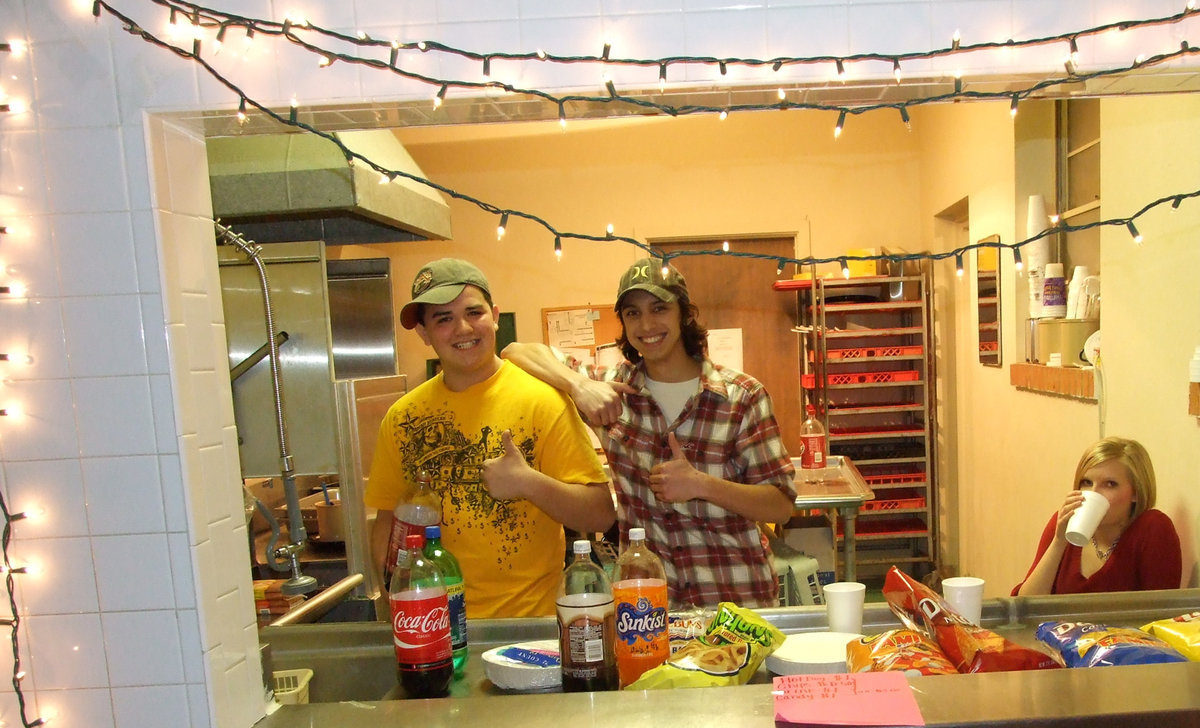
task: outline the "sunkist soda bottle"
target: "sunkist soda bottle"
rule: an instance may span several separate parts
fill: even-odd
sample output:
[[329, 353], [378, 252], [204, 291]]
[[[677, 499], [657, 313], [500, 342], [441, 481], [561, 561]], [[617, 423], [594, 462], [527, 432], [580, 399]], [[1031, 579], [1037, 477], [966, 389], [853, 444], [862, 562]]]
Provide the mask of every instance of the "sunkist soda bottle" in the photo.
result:
[[390, 587], [390, 603], [399, 681], [409, 698], [427, 698], [447, 695], [453, 671], [448, 599], [440, 571], [423, 553], [424, 535], [416, 533], [408, 535], [404, 549], [400, 550]]
[[816, 417], [815, 407], [811, 404], [807, 404], [807, 418], [803, 421], [800, 432], [802, 445], [801, 460], [801, 467], [805, 482], [817, 482], [822, 480], [827, 458], [827, 443], [825, 431], [821, 423]]
[[629, 543], [616, 562], [616, 574], [613, 586], [616, 634], [615, 650], [621, 689], [625, 688], [648, 670], [664, 663], [670, 655], [667, 584], [661, 560], [646, 546], [644, 528], [631, 528], [628, 533]]
[[591, 560], [591, 543], [585, 539], [573, 542], [574, 561], [564, 571], [556, 600], [559, 632], [563, 692], [579, 692], [618, 689], [618, 679], [614, 648], [615, 629], [613, 596], [609, 579], [603, 570]]
[[423, 536], [425, 527], [439, 524], [441, 519], [440, 499], [432, 487], [429, 472], [423, 469], [418, 472], [416, 488], [394, 508], [392, 525], [384, 562], [384, 583], [391, 584], [391, 570], [396, 560], [399, 551], [404, 548], [407, 536], [412, 532]]
[[455, 678], [459, 678], [463, 675], [468, 653], [467, 622], [463, 576], [458, 562], [454, 555], [442, 544], [440, 526], [425, 527], [426, 542], [423, 552], [441, 571], [448, 598], [454, 671]]

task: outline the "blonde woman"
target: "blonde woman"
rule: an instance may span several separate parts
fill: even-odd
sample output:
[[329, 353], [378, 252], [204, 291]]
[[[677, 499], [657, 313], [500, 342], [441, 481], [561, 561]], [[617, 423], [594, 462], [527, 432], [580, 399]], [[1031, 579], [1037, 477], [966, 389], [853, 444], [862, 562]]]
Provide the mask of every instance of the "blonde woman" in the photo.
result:
[[[1153, 466], [1145, 448], [1136, 441], [1110, 436], [1097, 442], [1084, 452], [1076, 468], [1074, 487], [1045, 527], [1032, 565], [1024, 581], [1012, 590], [1012, 595], [1028, 595], [1172, 589], [1179, 588], [1182, 574], [1180, 541], [1172, 521], [1165, 513], [1155, 510], [1156, 488]], [[1084, 499], [1080, 491], [1087, 489], [1100, 493], [1109, 501], [1109, 508], [1090, 542], [1081, 547], [1072, 546], [1065, 538], [1068, 520]]]

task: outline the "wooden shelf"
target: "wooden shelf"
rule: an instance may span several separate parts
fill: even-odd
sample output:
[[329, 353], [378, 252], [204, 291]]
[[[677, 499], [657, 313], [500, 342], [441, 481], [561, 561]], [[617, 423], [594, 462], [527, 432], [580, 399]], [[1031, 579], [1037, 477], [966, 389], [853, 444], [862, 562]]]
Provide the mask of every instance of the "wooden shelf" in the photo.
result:
[[1090, 401], [1096, 401], [1094, 390], [1094, 377], [1093, 370], [1073, 367], [1051, 367], [1038, 364], [1024, 363], [1015, 363], [1010, 366], [1010, 383], [1017, 388], [1038, 392], [1063, 396]]
[[1197, 416], [1200, 416], [1200, 383], [1192, 381], [1189, 385], [1189, 414]]

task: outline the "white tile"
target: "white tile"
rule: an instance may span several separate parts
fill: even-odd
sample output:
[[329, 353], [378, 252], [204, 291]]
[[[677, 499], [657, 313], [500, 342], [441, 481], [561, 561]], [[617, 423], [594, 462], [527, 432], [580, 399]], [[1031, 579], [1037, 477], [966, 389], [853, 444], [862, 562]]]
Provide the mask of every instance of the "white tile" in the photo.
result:
[[765, 0], [684, 0], [684, 9], [688, 12], [721, 10], [761, 9], [767, 5]]
[[170, 370], [169, 352], [167, 348], [166, 335], [162, 297], [157, 294], [145, 294], [140, 297], [141, 313], [143, 324], [143, 338], [146, 349], [148, 371], [152, 374], [167, 375]]
[[112, 689], [113, 701], [112, 711], [115, 722], [115, 728], [145, 728], [151, 726], [155, 728], [191, 728], [193, 725], [189, 714], [183, 709], [187, 704], [188, 691], [184, 685], [150, 685], [148, 686], [116, 688]]
[[[48, 725], [85, 726], [92, 728], [114, 728], [112, 712], [112, 695], [109, 689], [71, 689], [50, 691], [46, 690], [37, 692], [36, 713], [55, 716]], [[16, 713], [10, 714], [6, 711], [0, 714], [0, 720], [10, 721], [6, 725], [21, 725]]]
[[45, 173], [40, 139], [36, 131], [0, 131], [0, 164], [5, 172], [0, 177], [0, 211], [11, 218], [12, 213], [42, 214], [47, 212]]
[[182, 298], [184, 321], [186, 328], [188, 361], [189, 371], [214, 371], [220, 369], [228, 373], [229, 367], [224, 360], [225, 350], [217, 351], [213, 344], [214, 332], [209, 297], [205, 295], [187, 295]]
[[[215, 548], [215, 559], [221, 567], [218, 573], [220, 580], [215, 586], [222, 593], [235, 591], [240, 587], [251, 588], [248, 532], [244, 525], [244, 518], [237, 522], [229, 520], [211, 526], [209, 530], [211, 540]], [[248, 611], [252, 609], [252, 599], [245, 605]]]
[[1013, 16], [1013, 39], [1020, 40], [1047, 37], [1091, 27], [1092, 21], [1092, 3], [1047, 3], [1040, 0], [1011, 0]]
[[[849, 42], [849, 25], [848, 12], [844, 6], [821, 6], [816, 7], [771, 9], [768, 13], [768, 42], [764, 57], [810, 57], [830, 55], [839, 56], [847, 54]], [[836, 66], [825, 64], [825, 70], [809, 74], [800, 73], [809, 77], [836, 78]], [[789, 66], [780, 72], [792, 71], [794, 67]]]
[[189, 293], [206, 293], [208, 289], [208, 269], [215, 266], [216, 256], [212, 225], [207, 223], [207, 235], [202, 238], [202, 232], [194, 219], [187, 216], [160, 212], [159, 221], [162, 237], [163, 262], [166, 279], [172, 282], [172, 289]]
[[177, 612], [185, 682], [192, 683], [202, 683], [206, 680], [204, 662], [200, 636], [199, 615], [194, 609], [182, 609]]
[[[60, 288], [56, 258], [53, 254], [51, 216], [32, 216], [25, 217], [5, 218], [11, 232], [4, 236], [3, 247], [0, 251], [4, 265], [7, 281], [24, 285], [26, 298], [59, 296]], [[11, 300], [4, 300], [3, 304], [8, 305]]]
[[50, 193], [49, 202], [54, 210], [61, 213], [124, 210], [129, 209], [124, 180], [124, 163], [118, 130], [114, 127], [53, 130], [41, 132]]
[[[243, 630], [250, 624], [256, 622], [252, 598], [248, 599], [236, 591], [219, 596], [215, 601], [213, 615], [218, 623], [214, 626], [224, 653], [225, 669], [229, 669], [239, 662], [244, 662], [245, 658], [242, 648], [243, 642]], [[214, 664], [214, 670], [221, 668]]]
[[[68, 538], [20, 539], [20, 550], [14, 550], [13, 561], [42, 566], [39, 572], [22, 577], [18, 586], [20, 600], [26, 613], [37, 616], [94, 612], [98, 609], [98, 594], [93, 572], [89, 538], [81, 537]], [[18, 533], [25, 530], [18, 526]]]
[[136, 124], [126, 124], [121, 128], [122, 148], [125, 161], [126, 183], [131, 209], [142, 211], [149, 210], [152, 206], [150, 168], [146, 145], [146, 131], [143, 126]]
[[[285, 107], [289, 100], [281, 96], [279, 81], [280, 69], [277, 57], [277, 47], [287, 45], [282, 41], [258, 34], [246, 45], [244, 32], [231, 32], [221, 53], [208, 59], [216, 73], [226, 78], [232, 79], [246, 97], [268, 106]], [[199, 99], [204, 108], [227, 109], [232, 110], [237, 108], [240, 97], [206, 70], [200, 70], [198, 74]], [[308, 62], [300, 66], [306, 72], [316, 71], [316, 56], [307, 55]], [[238, 126], [234, 121], [229, 128], [229, 132], [237, 133]]]
[[220, 647], [221, 634], [219, 628], [220, 617], [216, 607], [219, 594], [211, 586], [216, 580], [216, 571], [222, 567], [212, 557], [214, 550], [207, 539], [199, 544], [193, 546], [196, 570], [197, 610], [200, 617], [200, 628], [201, 650], [207, 654]]
[[[360, 73], [378, 73], [378, 71], [362, 71], [359, 66], [348, 62], [335, 62], [324, 68], [318, 67], [318, 56], [296, 47], [278, 47], [276, 51], [278, 58], [276, 68], [280, 93], [285, 95], [284, 104], [294, 94], [302, 104], [341, 101], [360, 98]], [[271, 100], [260, 96], [255, 99], [265, 104]]]
[[23, 521], [14, 530], [14, 535], [31, 538], [88, 536], [86, 506], [80, 462], [75, 459], [56, 460], [6, 461], [4, 466], [9, 509], [15, 512], [38, 508], [44, 512], [43, 516]]
[[[849, 10], [850, 53], [869, 53], [892, 54], [927, 50], [935, 46], [930, 27], [931, 4], [927, 2], [853, 5]], [[875, 68], [864, 72], [864, 77], [885, 78], [892, 74], [892, 69], [887, 62], [875, 63]], [[906, 67], [927, 67], [927, 63], [905, 63]], [[937, 43], [945, 43], [944, 39], [938, 38]]]
[[[212, 216], [213, 210], [208, 175], [207, 154], [203, 139], [181, 127], [165, 123], [163, 130], [163, 150], [167, 167], [171, 172], [167, 181], [170, 189], [170, 199], [169, 208], [174, 212], [208, 218]], [[165, 205], [164, 200], [158, 200], [159, 205]]]
[[59, 299], [29, 299], [7, 302], [0, 306], [0, 350], [10, 355], [10, 361], [0, 364], [0, 377], [9, 380], [38, 379], [55, 379], [67, 376], [68, 369], [64, 331]]
[[86, 456], [106, 456], [154, 453], [155, 444], [152, 410], [150, 402], [148, 377], [104, 377], [73, 380], [72, 384], [79, 427], [79, 441], [80, 453]]
[[129, 212], [89, 213], [58, 215], [53, 218], [54, 240], [63, 292], [69, 295], [97, 295], [131, 293], [137, 291], [137, 284], [132, 227]]
[[117, 124], [117, 109], [112, 62], [108, 38], [96, 35], [58, 43], [38, 43], [35, 53], [31, 54], [37, 81], [36, 103], [41, 125], [45, 128], [64, 128], [84, 126], [108, 126]]
[[438, 0], [437, 7], [438, 21], [443, 24], [484, 20], [511, 19], [519, 16], [519, 0], [475, 0], [469, 3], [464, 3], [457, 0]]
[[[173, 609], [122, 613], [103, 613], [101, 618], [108, 655], [110, 679], [113, 686], [159, 685], [183, 683], [182, 655], [177, 617]], [[153, 649], [130, 649], [136, 645], [153, 646]]]
[[[767, 35], [767, 14], [764, 9], [756, 8], [733, 10], [716, 10], [709, 12], [690, 12], [685, 15], [686, 49], [690, 55], [724, 57], [752, 57], [765, 46]], [[710, 76], [719, 78], [719, 70], [706, 67]], [[735, 67], [728, 67], [729, 76], [735, 75]]]
[[142, 331], [140, 298], [137, 294], [64, 299], [62, 305], [68, 352], [70, 374], [76, 377], [100, 377], [148, 374], [144, 341]]
[[642, 13], [681, 12], [684, 7], [684, 0], [602, 0], [603, 11], [606, 16], [611, 17], [625, 16]]
[[10, 383], [0, 394], [6, 402], [15, 402], [22, 408], [22, 417], [0, 419], [0, 453], [5, 461], [18, 460], [48, 460], [77, 457], [80, 453], [73, 410], [70, 382], [64, 380], [45, 381], [18, 381]]
[[[961, 3], [933, 3], [931, 33], [934, 46], [945, 49], [951, 45], [955, 30], [959, 32], [963, 46], [991, 42], [1001, 42], [1012, 37], [1012, 3], [1008, 0], [976, 0], [970, 3], [968, 13]], [[968, 61], [970, 54], [963, 54]]]
[[164, 455], [160, 453], [159, 457], [160, 475], [164, 497], [167, 532], [172, 533], [187, 533], [187, 514], [185, 502], [186, 497], [183, 484], [179, 454]]
[[156, 455], [109, 458], [84, 458], [81, 463], [86, 494], [89, 523], [92, 535], [110, 535], [160, 533], [165, 530], [165, 516]]
[[152, 535], [98, 536], [93, 538], [93, 551], [101, 608], [105, 612], [116, 610], [153, 610], [174, 608], [174, 596], [170, 573], [169, 552], [165, 533]]
[[437, 0], [408, 0], [402, 3], [381, 3], [376, 0], [354, 0], [355, 16], [358, 26], [370, 33], [372, 29], [380, 26], [401, 25], [416, 23], [427, 24], [437, 22]]
[[137, 290], [143, 293], [158, 293], [161, 289], [161, 273], [159, 267], [159, 247], [158, 234], [155, 224], [155, 212], [147, 210], [135, 210], [131, 213], [135, 262], [137, 273]]
[[152, 404], [154, 415], [155, 438], [159, 453], [172, 453], [178, 450], [174, 402], [174, 398], [169, 375], [152, 375], [150, 379]]
[[113, 49], [119, 114], [123, 123], [141, 125], [143, 110], [158, 108], [184, 108], [196, 106], [199, 100], [197, 84], [198, 64], [185, 61], [168, 51], [144, 42], [138, 42], [126, 36], [125, 40], [113, 44]]
[[[200, 726], [217, 725], [212, 722], [210, 707], [211, 698], [204, 684], [197, 684], [189, 683], [187, 687], [189, 716], [191, 720], [190, 726]], [[255, 718], [252, 722], [257, 722], [259, 718]]]
[[575, 0], [571, 2], [561, 2], [557, 0], [519, 0], [519, 18], [526, 19], [556, 17], [599, 17], [602, 13], [603, 0]]
[[103, 635], [98, 613], [75, 615], [32, 616], [23, 622], [28, 627], [30, 652], [36, 656], [27, 669], [35, 675], [39, 690], [83, 688], [106, 688], [109, 682]]
[[[660, 58], [679, 55], [679, 49], [684, 48], [685, 26], [683, 17], [678, 14], [638, 14], [606, 19], [604, 25], [606, 32], [619, 46], [622, 56], [637, 58]], [[615, 67], [611, 69], [614, 78], [633, 83], [633, 79], [641, 79], [641, 83], [634, 83], [638, 87], [652, 87], [658, 84], [658, 67]], [[668, 80], [677, 80], [683, 76], [668, 69]]]
[[168, 533], [169, 556], [172, 567], [172, 576], [176, 605], [181, 609], [195, 609], [196, 605], [194, 579], [191, 548], [186, 533]]

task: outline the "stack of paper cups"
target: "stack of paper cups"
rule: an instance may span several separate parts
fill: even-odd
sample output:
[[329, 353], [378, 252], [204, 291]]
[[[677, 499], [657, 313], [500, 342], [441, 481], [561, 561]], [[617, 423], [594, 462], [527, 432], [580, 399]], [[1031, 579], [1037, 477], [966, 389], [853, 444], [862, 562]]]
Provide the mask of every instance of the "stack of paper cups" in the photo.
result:
[[[1044, 267], [1049, 260], [1050, 246], [1049, 236], [1045, 236], [1022, 247], [1025, 263], [1029, 273], [1029, 318], [1040, 318], [1042, 314], [1042, 306]], [[1048, 228], [1049, 222], [1043, 195], [1030, 195], [1028, 201], [1026, 238], [1032, 238]]]

